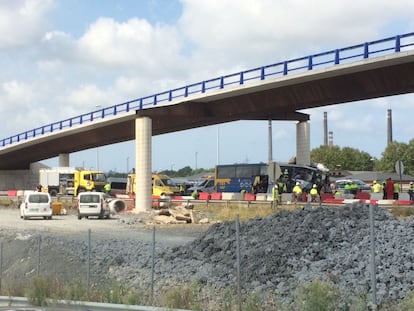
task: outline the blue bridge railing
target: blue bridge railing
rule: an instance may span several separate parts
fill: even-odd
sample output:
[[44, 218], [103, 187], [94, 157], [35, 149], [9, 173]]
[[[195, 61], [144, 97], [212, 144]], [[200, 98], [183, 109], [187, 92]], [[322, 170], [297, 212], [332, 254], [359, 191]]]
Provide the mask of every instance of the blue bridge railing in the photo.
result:
[[103, 119], [108, 116], [115, 116], [122, 113], [126, 113], [132, 110], [141, 110], [150, 107], [170, 102], [175, 99], [184, 98], [194, 94], [201, 94], [213, 90], [223, 89], [229, 86], [248, 84], [250, 82], [264, 80], [270, 78], [292, 74], [356, 61], [369, 58], [391, 54], [414, 49], [414, 32], [395, 36], [338, 49], [280, 62], [235, 73], [199, 82], [152, 95], [136, 99], [100, 109], [29, 130], [0, 140], [0, 147], [23, 141], [37, 137], [46, 133], [50, 133], [75, 126], [92, 122], [98, 119]]

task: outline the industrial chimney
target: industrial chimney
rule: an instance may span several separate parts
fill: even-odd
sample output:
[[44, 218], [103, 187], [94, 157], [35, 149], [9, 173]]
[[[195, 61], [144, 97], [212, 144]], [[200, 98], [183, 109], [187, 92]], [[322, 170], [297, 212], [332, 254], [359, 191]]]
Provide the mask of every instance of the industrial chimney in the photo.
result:
[[392, 135], [392, 114], [391, 109], [388, 109], [387, 114], [387, 145], [389, 145], [392, 141], [393, 140]]
[[329, 146], [333, 146], [333, 132], [331, 131], [329, 131], [329, 143], [328, 144]]
[[323, 137], [324, 145], [328, 145], [328, 131], [327, 116], [327, 112], [324, 112], [323, 117]]

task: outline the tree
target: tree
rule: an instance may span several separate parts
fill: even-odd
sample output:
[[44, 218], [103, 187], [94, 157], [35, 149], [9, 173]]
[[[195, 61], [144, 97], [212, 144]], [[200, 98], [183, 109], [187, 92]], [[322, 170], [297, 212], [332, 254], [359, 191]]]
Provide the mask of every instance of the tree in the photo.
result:
[[378, 162], [377, 168], [382, 171], [389, 172], [395, 172], [395, 165], [396, 161], [401, 160], [404, 165], [404, 174], [414, 175], [414, 139], [411, 139], [408, 144], [400, 142], [393, 142], [389, 143], [383, 152], [381, 158]]
[[341, 152], [341, 150], [339, 146], [334, 146], [322, 145], [319, 147], [311, 150], [311, 161], [324, 164], [328, 169], [333, 170], [334, 170], [337, 165], [342, 165]]
[[353, 148], [349, 147], [345, 147], [341, 149], [339, 146], [331, 146], [323, 145], [319, 147], [311, 150], [311, 161], [323, 164], [331, 170], [334, 170], [339, 164], [342, 169], [349, 170], [373, 170], [373, 164], [372, 157], [369, 153]]

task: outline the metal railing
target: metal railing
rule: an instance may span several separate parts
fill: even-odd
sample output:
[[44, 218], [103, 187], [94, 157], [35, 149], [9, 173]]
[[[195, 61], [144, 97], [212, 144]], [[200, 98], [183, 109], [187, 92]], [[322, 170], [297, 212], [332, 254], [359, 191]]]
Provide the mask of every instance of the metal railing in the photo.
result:
[[414, 49], [414, 32], [398, 35], [364, 43], [284, 61], [218, 77], [151, 95], [107, 107], [35, 128], [6, 138], [0, 139], [0, 147], [34, 138], [44, 134], [53, 132], [112, 116], [116, 116], [122, 113], [127, 113], [134, 110], [140, 110], [170, 102], [176, 99], [185, 98], [191, 95], [206, 93], [211, 90], [218, 90], [237, 85], [244, 85], [254, 81], [262, 81], [270, 78], [286, 76], [292, 74], [353, 62], [360, 60], [397, 53]]
[[[160, 307], [147, 306], [133, 305], [117, 304], [105, 303], [82, 301], [73, 301], [65, 300], [47, 299], [47, 304], [48, 308], [60, 308], [57, 310], [73, 310], [108, 311], [122, 311], [126, 310], [135, 311], [191, 311], [186, 309], [175, 309]], [[0, 296], [0, 307], [7, 307], [7, 310], [42, 310], [44, 309], [34, 309], [32, 304], [30, 302], [26, 297]], [[29, 307], [31, 309], [26, 309]]]

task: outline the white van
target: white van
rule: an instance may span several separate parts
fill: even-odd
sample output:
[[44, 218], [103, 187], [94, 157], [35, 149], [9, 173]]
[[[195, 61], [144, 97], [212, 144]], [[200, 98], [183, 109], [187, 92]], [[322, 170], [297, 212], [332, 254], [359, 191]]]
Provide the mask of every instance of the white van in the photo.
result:
[[52, 213], [53, 211], [51, 205], [52, 202], [49, 193], [40, 192], [32, 191], [26, 191], [24, 194], [23, 200], [20, 206], [20, 218], [24, 219], [24, 220], [35, 217], [41, 217], [45, 219], [52, 219]]
[[78, 219], [82, 219], [82, 217], [87, 218], [91, 216], [95, 216], [101, 219], [106, 218], [110, 218], [110, 206], [109, 204], [110, 200], [110, 196], [104, 193], [100, 192], [80, 192], [77, 197], [78, 201], [77, 203], [78, 215]]

